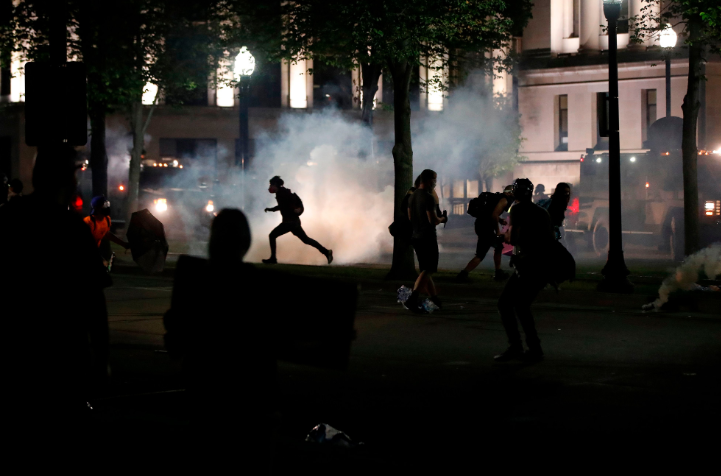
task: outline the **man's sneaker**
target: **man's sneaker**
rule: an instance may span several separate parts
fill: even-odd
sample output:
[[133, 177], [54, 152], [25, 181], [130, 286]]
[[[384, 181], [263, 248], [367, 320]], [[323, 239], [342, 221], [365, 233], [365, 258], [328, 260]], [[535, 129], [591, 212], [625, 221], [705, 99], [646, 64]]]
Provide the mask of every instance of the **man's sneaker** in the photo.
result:
[[262, 259], [262, 263], [265, 264], [277, 264], [277, 259], [275, 258], [270, 258], [268, 259]]
[[432, 302], [439, 308], [437, 309], [442, 309], [442, 303], [441, 299], [437, 296], [433, 296], [429, 298], [431, 302]]
[[499, 281], [505, 281], [509, 276], [509, 274], [502, 270], [498, 269], [495, 273], [493, 280], [498, 282]]
[[326, 253], [326, 257], [329, 265], [330, 264], [331, 264], [333, 260], [333, 254], [332, 250], [328, 250], [327, 255]]
[[459, 272], [455, 279], [456, 279], [457, 282], [462, 283], [468, 283], [472, 281], [469, 277], [469, 273], [464, 270], [460, 271], [462, 272]]
[[520, 359], [525, 354], [522, 347], [511, 346], [505, 351], [498, 355], [494, 356], [494, 361], [499, 362], [505, 362], [516, 359]]
[[529, 349], [524, 352], [521, 358], [522, 361], [526, 363], [532, 363], [539, 362], [544, 360], [544, 356], [542, 350], [539, 348], [535, 348], [533, 349]]
[[419, 294], [414, 291], [411, 295], [403, 304], [405, 308], [415, 313], [420, 314], [428, 314], [428, 312], [422, 307], [421, 302], [419, 298]]

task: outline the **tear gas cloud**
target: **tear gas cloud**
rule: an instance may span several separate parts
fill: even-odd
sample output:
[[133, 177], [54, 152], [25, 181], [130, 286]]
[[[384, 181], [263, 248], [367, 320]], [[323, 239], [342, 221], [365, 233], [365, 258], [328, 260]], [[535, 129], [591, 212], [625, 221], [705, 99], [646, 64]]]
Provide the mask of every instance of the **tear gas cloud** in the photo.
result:
[[[268, 234], [281, 220], [280, 213], [263, 213], [264, 208], [273, 208], [276, 204], [275, 197], [267, 191], [269, 178], [278, 174], [285, 182], [285, 186], [301, 197], [305, 210], [301, 218], [304, 229], [309, 236], [334, 252], [334, 258], [339, 264], [377, 261], [382, 252], [390, 252], [393, 242], [387, 230], [393, 215], [393, 186], [379, 184], [379, 177], [389, 174], [393, 163], [388, 160], [375, 161], [369, 152], [372, 141], [371, 132], [360, 123], [347, 121], [337, 112], [330, 111], [307, 115], [288, 114], [281, 117], [277, 134], [261, 136], [258, 141], [261, 145], [254, 159], [254, 165], [246, 176], [245, 192], [246, 202], [245, 210], [251, 225], [253, 241], [246, 260], [256, 261], [269, 256]], [[283, 262], [313, 264], [322, 264], [326, 259], [314, 249], [302, 243], [290, 233], [278, 239], [278, 259]]]
[[711, 281], [721, 274], [721, 243], [716, 243], [686, 258], [682, 265], [677, 268], [674, 273], [664, 280], [659, 290], [659, 296], [652, 304], [656, 310], [660, 309], [669, 299], [671, 293], [678, 290], [692, 290], [699, 279], [700, 273], [703, 272]]

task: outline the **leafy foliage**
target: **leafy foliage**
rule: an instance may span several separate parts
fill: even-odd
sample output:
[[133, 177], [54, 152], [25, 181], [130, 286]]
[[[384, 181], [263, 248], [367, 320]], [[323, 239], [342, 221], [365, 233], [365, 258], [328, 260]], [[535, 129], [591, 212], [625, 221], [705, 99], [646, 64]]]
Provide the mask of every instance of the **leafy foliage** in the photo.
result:
[[[682, 36], [687, 44], [697, 43], [708, 47], [712, 52], [721, 53], [721, 3], [717, 0], [642, 0], [643, 4], [640, 14], [629, 19], [633, 30], [632, 41], [639, 43], [649, 38], [654, 38], [664, 29], [667, 24], [672, 27], [683, 26]], [[689, 33], [689, 26], [691, 22], [696, 22], [699, 28], [695, 39], [691, 40]]]

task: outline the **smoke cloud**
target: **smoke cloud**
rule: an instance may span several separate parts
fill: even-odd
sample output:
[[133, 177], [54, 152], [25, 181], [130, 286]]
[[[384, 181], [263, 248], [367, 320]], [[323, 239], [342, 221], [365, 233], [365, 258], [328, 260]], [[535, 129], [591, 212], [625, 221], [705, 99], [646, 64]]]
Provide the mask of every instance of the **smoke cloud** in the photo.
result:
[[664, 280], [659, 290], [659, 296], [652, 304], [652, 306], [645, 306], [644, 309], [660, 309], [669, 299], [671, 293], [678, 290], [692, 290], [699, 279], [700, 272], [703, 272], [711, 281], [721, 274], [721, 243], [714, 243], [713, 245], [698, 252], [686, 258], [683, 264], [676, 269], [675, 272]]
[[[309, 236], [334, 252], [335, 262], [342, 264], [377, 261], [381, 253], [391, 251], [392, 241], [388, 228], [393, 216], [393, 186], [379, 186], [377, 177], [390, 173], [393, 164], [387, 160], [376, 161], [369, 152], [372, 141], [371, 132], [361, 124], [350, 122], [337, 112], [330, 111], [308, 115], [286, 114], [280, 120], [278, 133], [259, 138], [260, 147], [248, 175], [256, 178], [246, 181], [246, 212], [250, 221], [254, 241], [246, 257], [250, 261], [258, 261], [269, 256], [268, 233], [282, 221], [279, 213], [263, 213], [264, 208], [273, 208], [276, 204], [275, 197], [268, 192], [268, 180], [275, 175], [282, 176], [286, 186], [302, 198], [305, 210], [301, 218], [303, 228]], [[278, 239], [278, 261], [291, 263], [320, 264], [325, 263], [325, 257], [289, 233]]]

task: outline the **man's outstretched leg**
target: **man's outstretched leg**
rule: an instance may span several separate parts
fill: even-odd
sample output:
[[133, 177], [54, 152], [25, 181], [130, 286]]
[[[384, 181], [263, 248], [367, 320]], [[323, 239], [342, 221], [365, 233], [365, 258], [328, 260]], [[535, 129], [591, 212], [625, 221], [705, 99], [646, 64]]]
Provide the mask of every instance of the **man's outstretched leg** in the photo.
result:
[[493, 257], [495, 272], [494, 277], [494, 281], [502, 281], [508, 278], [509, 274], [501, 269], [501, 260], [502, 256], [503, 246], [499, 246], [494, 249], [494, 253]]
[[277, 264], [276, 251], [276, 239], [284, 234], [288, 233], [292, 227], [288, 223], [284, 222], [273, 229], [269, 235], [269, 241], [271, 252], [271, 257], [268, 259], [264, 259], [261, 261], [265, 264]]
[[291, 232], [296, 236], [305, 244], [313, 247], [326, 257], [328, 264], [331, 264], [333, 260], [332, 250], [327, 249], [315, 240], [307, 236], [307, 235], [300, 225], [296, 226]]

